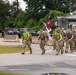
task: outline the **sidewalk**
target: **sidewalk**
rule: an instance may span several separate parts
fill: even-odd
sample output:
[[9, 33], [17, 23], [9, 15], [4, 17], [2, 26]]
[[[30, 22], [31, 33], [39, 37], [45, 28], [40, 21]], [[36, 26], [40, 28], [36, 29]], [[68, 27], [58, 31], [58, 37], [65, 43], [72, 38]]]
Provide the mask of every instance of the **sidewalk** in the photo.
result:
[[3, 42], [4, 38], [0, 38], [0, 45], [3, 46], [18, 46], [22, 45], [21, 40], [20, 38], [19, 41], [20, 42]]
[[[22, 44], [22, 39], [19, 39], [19, 42], [3, 42], [4, 38], [0, 38], [0, 45], [11, 46], [21, 46]], [[33, 36], [32, 39], [32, 44], [39, 44], [38, 40], [38, 36]], [[50, 45], [48, 46], [52, 45], [52, 40], [50, 40], [45, 44], [48, 45]]]

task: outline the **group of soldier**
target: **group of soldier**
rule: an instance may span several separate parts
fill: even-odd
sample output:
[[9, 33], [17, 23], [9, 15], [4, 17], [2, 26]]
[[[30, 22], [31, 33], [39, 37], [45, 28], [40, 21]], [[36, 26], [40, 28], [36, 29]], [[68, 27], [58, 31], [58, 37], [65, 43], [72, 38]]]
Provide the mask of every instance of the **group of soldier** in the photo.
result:
[[[59, 53], [63, 54], [64, 52], [67, 53], [70, 51], [71, 53], [76, 51], [76, 31], [73, 27], [72, 29], [68, 28], [66, 31], [64, 28], [56, 28], [53, 32], [52, 36], [53, 44], [53, 50], [56, 50], [56, 55], [59, 55]], [[24, 32], [22, 38], [23, 48], [23, 52], [20, 54], [25, 54], [25, 49], [28, 44], [29, 51], [30, 49], [30, 54], [32, 54], [31, 41], [30, 42], [31, 38], [31, 35], [28, 31], [27, 33], [27, 29], [24, 29]], [[42, 53], [42, 55], [45, 54], [46, 50], [45, 51], [45, 46], [46, 42], [50, 39], [49, 38], [47, 31], [40, 30], [40, 34], [39, 35], [38, 40], [40, 40], [40, 47], [42, 51], [41, 55]]]
[[72, 29], [68, 28], [67, 30], [64, 30], [64, 28], [56, 28], [54, 32], [53, 33], [53, 38], [54, 42], [53, 46], [53, 50], [56, 50], [56, 55], [60, 54], [59, 53], [63, 54], [65, 51], [65, 53], [72, 52], [70, 53], [76, 52], [76, 29], [74, 29], [74, 26]]

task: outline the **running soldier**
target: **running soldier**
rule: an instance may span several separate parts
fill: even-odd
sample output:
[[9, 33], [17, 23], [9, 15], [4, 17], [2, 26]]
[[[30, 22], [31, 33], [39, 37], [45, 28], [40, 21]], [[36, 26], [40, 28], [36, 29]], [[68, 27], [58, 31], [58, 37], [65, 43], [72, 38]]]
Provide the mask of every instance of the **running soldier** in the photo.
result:
[[75, 53], [76, 51], [76, 28], [75, 30], [73, 26], [72, 30], [74, 37], [73, 36], [74, 47]]
[[60, 55], [59, 54], [61, 50], [61, 54], [63, 54], [63, 46], [62, 39], [62, 35], [60, 33], [60, 28], [57, 28], [56, 31], [55, 38], [54, 36], [56, 43], [56, 53], [57, 51], [56, 55]]
[[69, 47], [70, 45], [70, 50], [72, 54], [74, 46], [73, 38], [74, 36], [71, 30], [72, 29], [67, 29], [66, 34], [66, 39], [65, 37], [66, 43], [66, 45], [65, 52], [68, 53]]
[[57, 27], [53, 32], [52, 36], [53, 42], [53, 50], [57, 49], [56, 48], [56, 38], [55, 40], [56, 35], [56, 31]]
[[42, 53], [42, 55], [45, 54], [45, 50], [46, 52], [45, 48], [44, 48], [46, 43], [49, 39], [48, 35], [46, 31], [45, 32], [41, 30], [40, 29], [40, 34], [38, 40], [40, 40], [40, 47], [42, 51], [41, 55]]
[[66, 31], [63, 27], [60, 31], [61, 36], [62, 34], [62, 38], [63, 48], [64, 46], [65, 40], [66, 32]]

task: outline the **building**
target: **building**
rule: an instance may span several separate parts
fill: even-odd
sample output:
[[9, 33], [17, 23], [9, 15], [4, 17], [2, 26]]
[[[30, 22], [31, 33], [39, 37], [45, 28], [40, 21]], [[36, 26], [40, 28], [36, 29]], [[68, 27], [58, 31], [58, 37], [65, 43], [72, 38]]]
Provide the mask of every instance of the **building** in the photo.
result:
[[67, 29], [68, 28], [72, 28], [72, 25], [76, 25], [76, 15], [71, 15], [73, 16], [65, 16], [67, 17], [59, 16], [57, 17], [57, 21], [58, 27]]

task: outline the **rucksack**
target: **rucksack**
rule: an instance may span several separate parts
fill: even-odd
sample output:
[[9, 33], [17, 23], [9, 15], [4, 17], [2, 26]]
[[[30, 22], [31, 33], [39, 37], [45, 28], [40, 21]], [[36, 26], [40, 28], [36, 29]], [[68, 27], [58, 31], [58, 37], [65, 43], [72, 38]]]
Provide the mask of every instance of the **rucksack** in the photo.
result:
[[47, 32], [43, 32], [44, 38], [45, 36], [45, 41], [48, 41], [49, 40], [49, 36], [48, 36]]

